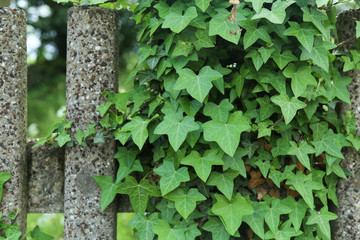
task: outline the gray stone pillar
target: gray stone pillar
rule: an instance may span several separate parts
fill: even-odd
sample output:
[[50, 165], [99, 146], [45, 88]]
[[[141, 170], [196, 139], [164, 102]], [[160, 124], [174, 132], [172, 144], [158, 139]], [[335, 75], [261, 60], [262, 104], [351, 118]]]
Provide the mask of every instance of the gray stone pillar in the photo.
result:
[[10, 180], [5, 185], [0, 209], [1, 213], [6, 215], [13, 211], [22, 210], [17, 218], [17, 222], [21, 227], [22, 232], [26, 231], [26, 216], [27, 212], [26, 189], [26, 144], [27, 122], [27, 77], [26, 32], [26, 15], [25, 11], [18, 9], [0, 8], [0, 172], [9, 172], [12, 176]]
[[[356, 239], [360, 239], [360, 154], [353, 149], [346, 149], [344, 153], [345, 158], [342, 162], [342, 166], [351, 172], [353, 176], [346, 179], [340, 179], [337, 188], [337, 192], [339, 207], [335, 209], [336, 213], [339, 217], [332, 225], [333, 237], [334, 240]], [[356, 41], [355, 36], [355, 28], [356, 24], [355, 20], [360, 20], [360, 10], [352, 10], [343, 12], [339, 15], [337, 24], [339, 41], [343, 43], [340, 47], [344, 50], [350, 50], [355, 48]], [[342, 108], [342, 112], [350, 110], [355, 114], [357, 130], [360, 134], [360, 70], [355, 70], [345, 74], [353, 79], [353, 81], [348, 87], [350, 92], [351, 106], [343, 104]]]
[[[101, 119], [96, 109], [104, 100], [100, 93], [104, 91], [117, 91], [118, 71], [118, 18], [117, 11], [98, 7], [73, 7], [68, 10], [67, 57], [67, 85], [66, 96], [67, 100], [66, 111], [67, 120], [73, 120], [73, 134], [79, 129], [86, 130], [89, 124], [97, 123]], [[115, 140], [108, 140], [103, 144], [89, 144], [88, 148], [77, 145], [66, 148], [65, 159], [64, 214], [65, 219], [64, 228], [64, 239], [97, 239], [109, 240], [116, 239], [116, 211], [114, 205], [109, 206], [103, 213], [100, 209], [100, 189], [92, 177], [98, 175], [115, 176], [113, 156], [115, 152]]]

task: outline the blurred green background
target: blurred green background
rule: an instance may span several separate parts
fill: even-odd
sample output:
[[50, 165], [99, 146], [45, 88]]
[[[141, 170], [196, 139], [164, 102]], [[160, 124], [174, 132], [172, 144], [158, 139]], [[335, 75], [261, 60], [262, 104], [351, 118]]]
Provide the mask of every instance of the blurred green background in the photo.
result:
[[[27, 29], [28, 67], [28, 138], [37, 138], [45, 136], [51, 125], [64, 118], [65, 104], [65, 85], [66, 63], [66, 27], [67, 9], [71, 5], [63, 5], [57, 4], [50, 0], [12, 0], [10, 7], [13, 8], [17, 7], [26, 10], [28, 24]], [[122, 83], [136, 63], [136, 34], [134, 31], [134, 22], [130, 19], [131, 13], [125, 9], [119, 11], [120, 13], [120, 37], [119, 84], [120, 88], [128, 88], [128, 86], [123, 86]], [[57, 240], [63, 239], [63, 214], [28, 214], [28, 231], [31, 231], [37, 224], [42, 231], [52, 236]], [[133, 213], [122, 213], [118, 214], [117, 239], [126, 240], [135, 239], [132, 227], [127, 226], [129, 220], [133, 217]]]

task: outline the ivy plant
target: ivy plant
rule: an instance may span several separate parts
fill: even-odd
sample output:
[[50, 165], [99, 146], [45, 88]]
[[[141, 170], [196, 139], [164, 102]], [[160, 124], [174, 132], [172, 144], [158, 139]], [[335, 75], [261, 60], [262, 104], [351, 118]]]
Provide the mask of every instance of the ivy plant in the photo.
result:
[[[338, 104], [351, 104], [347, 86], [352, 80], [342, 75], [344, 71], [359, 68], [359, 53], [355, 49], [348, 53], [338, 51], [339, 42], [336, 33], [336, 8], [331, 0], [247, 0], [243, 1], [233, 0], [140, 0], [134, 9], [133, 18], [138, 27], [138, 64], [129, 77], [135, 87], [131, 91], [123, 93], [102, 93], [108, 101], [97, 108], [103, 118], [101, 133], [90, 132], [94, 135], [113, 136], [120, 143], [115, 158], [120, 162], [116, 180], [109, 176], [96, 176], [95, 180], [101, 188], [101, 209], [105, 210], [118, 194], [127, 194], [137, 216], [128, 223], [134, 227], [139, 239], [176, 239], [180, 240], [209, 239], [221, 240], [232, 239], [331, 239], [330, 222], [338, 217], [328, 209], [330, 202], [338, 206], [335, 186], [339, 178], [346, 178], [350, 173], [340, 166], [343, 147], [360, 148], [360, 137], [356, 135], [355, 118], [350, 112], [340, 116], [337, 110]], [[87, 133], [79, 132], [74, 139], [56, 139], [59, 144], [86, 144]], [[64, 126], [60, 126], [57, 138], [61, 136]]]

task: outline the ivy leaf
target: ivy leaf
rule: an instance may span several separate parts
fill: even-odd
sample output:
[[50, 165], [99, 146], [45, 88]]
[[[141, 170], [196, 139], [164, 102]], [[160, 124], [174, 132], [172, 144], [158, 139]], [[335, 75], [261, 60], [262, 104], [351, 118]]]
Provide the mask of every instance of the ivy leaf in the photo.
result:
[[232, 199], [234, 184], [233, 180], [238, 176], [238, 172], [230, 169], [222, 173], [216, 172], [215, 171], [211, 173], [210, 177], [206, 184], [210, 186], [216, 186], [219, 190], [221, 192], [230, 200]]
[[315, 41], [314, 46], [311, 51], [312, 52], [309, 52], [305, 49], [304, 48], [300, 57], [301, 60], [306, 60], [310, 58], [314, 61], [314, 63], [323, 69], [327, 72], [329, 71], [329, 63], [328, 50], [332, 49], [336, 47], [336, 45], [330, 42], [324, 42], [322, 38], [318, 37]]
[[190, 117], [195, 117], [196, 113], [200, 110], [203, 105], [203, 104], [196, 100], [194, 100], [190, 101], [188, 98], [184, 97], [180, 98], [179, 97], [178, 101], [180, 104], [185, 113]]
[[164, 23], [162, 24], [162, 28], [170, 28], [172, 32], [179, 33], [187, 27], [191, 21], [197, 17], [198, 15], [195, 7], [190, 7], [185, 10], [184, 16], [183, 14], [182, 16], [182, 12], [174, 11], [169, 11], [171, 12], [167, 15], [166, 15]]
[[269, 118], [273, 113], [277, 112], [278, 108], [276, 105], [272, 104], [270, 104], [270, 99], [268, 95], [265, 95], [265, 96], [261, 98], [257, 98], [256, 100], [260, 105], [260, 121], [263, 121]]
[[175, 207], [176, 209], [184, 219], [187, 219], [190, 214], [195, 210], [197, 204], [195, 203], [197, 202], [206, 200], [206, 197], [201, 194], [197, 189], [193, 188], [186, 192], [182, 189], [178, 188], [164, 196], [166, 197], [165, 198], [175, 202]]
[[141, 213], [137, 213], [136, 216], [129, 221], [128, 225], [134, 227], [137, 231], [136, 230], [136, 235], [139, 239], [146, 240], [153, 240], [155, 233], [154, 235], [153, 228], [160, 222], [159, 218], [158, 213], [153, 213], [149, 216], [148, 217]]
[[258, 19], [265, 18], [271, 22], [275, 24], [281, 24], [284, 22], [286, 15], [286, 8], [288, 7], [296, 1], [292, 0], [286, 1], [277, 0], [276, 2], [272, 4], [271, 11], [266, 8], [262, 8], [260, 12], [255, 14], [252, 18], [253, 19]]
[[159, 167], [154, 170], [154, 172], [155, 172], [162, 177], [160, 180], [160, 186], [161, 192], [163, 196], [170, 192], [179, 186], [181, 182], [186, 182], [190, 180], [190, 179], [187, 167], [182, 167], [177, 170], [176, 171], [173, 163], [169, 161], [164, 161], [164, 163]]
[[3, 190], [3, 186], [5, 182], [6, 182], [11, 178], [11, 174], [6, 172], [0, 172], [0, 201], [2, 198]]
[[252, 45], [259, 39], [260, 39], [266, 42], [271, 42], [271, 39], [269, 35], [265, 26], [262, 26], [258, 27], [257, 25], [257, 21], [248, 20], [239, 21], [242, 28], [246, 29], [246, 30], [243, 41], [244, 45], [244, 49], [246, 49]]
[[210, 217], [210, 216], [208, 217], [209, 221], [208, 221], [204, 224], [203, 229], [212, 233], [212, 240], [229, 240], [230, 236], [230, 235], [225, 228], [224, 225], [219, 218], [215, 217]]
[[144, 61], [150, 56], [155, 55], [157, 50], [157, 45], [151, 47], [151, 45], [144, 45], [146, 46], [142, 46], [139, 48], [138, 57], [138, 64], [142, 63]]
[[208, 102], [205, 106], [203, 112], [205, 116], [209, 116], [210, 117], [214, 120], [225, 124], [228, 119], [229, 113], [234, 107], [229, 101], [229, 99], [225, 99], [221, 101], [219, 105], [214, 104], [216, 103]]
[[199, 72], [199, 75], [197, 75], [190, 69], [186, 68], [178, 71], [179, 77], [176, 82], [174, 89], [179, 90], [186, 89], [190, 95], [198, 101], [202, 102], [208, 94], [212, 87], [212, 83], [211, 82], [216, 80], [222, 78], [222, 75], [208, 66], [204, 66]]
[[293, 210], [284, 204], [282, 202], [280, 199], [273, 199], [271, 203], [271, 207], [266, 211], [265, 216], [265, 221], [268, 226], [269, 226], [270, 230], [274, 233], [278, 230], [278, 228], [280, 221], [280, 215], [289, 213]]
[[126, 176], [135, 171], [141, 171], [143, 170], [139, 160], [135, 160], [138, 152], [134, 149], [128, 149], [124, 147], [119, 147], [117, 152], [114, 157], [118, 160], [119, 164], [119, 166], [116, 178], [116, 182], [119, 183]]
[[315, 149], [304, 141], [299, 144], [299, 146], [297, 146], [296, 142], [292, 141], [290, 141], [290, 145], [291, 145], [290, 149], [288, 150], [288, 154], [291, 155], [295, 155], [300, 162], [308, 169], [311, 171], [310, 160], [308, 156], [308, 154], [315, 153]]
[[264, 63], [266, 63], [270, 57], [273, 51], [274, 53], [275, 49], [273, 48], [266, 48], [263, 46], [259, 49], [258, 50], [258, 51], [260, 54], [262, 58]]
[[288, 199], [291, 199], [291, 204], [287, 205], [291, 208], [292, 208], [292, 212], [289, 213], [289, 217], [296, 231], [300, 230], [301, 225], [307, 211], [308, 207], [304, 200], [303, 199], [299, 199], [297, 202], [294, 198], [291, 197], [288, 197]]
[[360, 21], [356, 21], [356, 38], [359, 38], [360, 36]]
[[57, 141], [57, 142], [59, 146], [60, 147], [64, 146], [66, 143], [71, 141], [72, 140], [69, 134], [64, 130], [54, 139]]
[[256, 70], [258, 71], [264, 63], [263, 59], [260, 54], [259, 52], [254, 49], [253, 49], [244, 57], [247, 58], [251, 58], [253, 63]]
[[169, 224], [164, 220], [160, 220], [160, 222], [153, 228], [154, 234], [155, 232], [158, 236], [158, 240], [185, 240], [185, 231], [186, 229], [182, 227], [178, 228], [171, 228]]
[[238, 44], [240, 37], [240, 33], [238, 34], [232, 34], [229, 32], [236, 32], [236, 28], [234, 24], [229, 21], [228, 20], [228, 16], [229, 18], [230, 14], [227, 10], [222, 8], [219, 8], [215, 10], [219, 13], [217, 15], [213, 16], [209, 23], [209, 36], [219, 35], [221, 37], [226, 40], [235, 44]]
[[[51, 236], [45, 233], [40, 230], [39, 226], [36, 226], [30, 233], [30, 235], [33, 239], [38, 240], [52, 240], [55, 239]], [[18, 237], [16, 238], [15, 236], [14, 240], [16, 239], [16, 240], [20, 239]], [[9, 237], [8, 239], [10, 239]]]
[[178, 40], [174, 49], [171, 56], [173, 57], [182, 56], [188, 57], [188, 55], [192, 52], [194, 47], [193, 46], [190, 42], [186, 42], [181, 40]]
[[125, 182], [121, 184], [118, 188], [118, 193], [122, 194], [126, 194], [129, 195], [130, 201], [133, 208], [136, 213], [142, 213], [146, 211], [147, 204], [149, 195], [152, 196], [157, 196], [157, 197], [161, 196], [160, 192], [154, 186], [149, 183], [147, 179], [142, 179], [139, 184], [136, 179], [134, 177], [130, 176], [126, 176], [125, 181]]
[[324, 206], [320, 211], [310, 210], [311, 215], [308, 220], [307, 219], [306, 225], [316, 224], [318, 227], [321, 233], [329, 240], [331, 239], [331, 231], [329, 221], [337, 219], [338, 217], [337, 215], [333, 213], [328, 211], [328, 207], [326, 206]]
[[151, 121], [155, 118], [145, 120], [139, 116], [136, 116], [128, 123], [123, 126], [121, 130], [124, 131], [131, 131], [132, 138], [134, 142], [139, 148], [141, 150], [145, 142], [148, 137], [148, 132], [147, 127], [150, 121]]
[[169, 139], [169, 141], [174, 150], [177, 151], [181, 145], [185, 140], [188, 133], [195, 130], [199, 129], [199, 124], [195, 123], [194, 118], [192, 118], [188, 116], [184, 117], [180, 122], [174, 113], [171, 114], [169, 114], [165, 115], [164, 120], [155, 128], [154, 133], [159, 135], [163, 134], [167, 134]]
[[271, 136], [271, 131], [272, 131], [270, 127], [267, 127], [270, 125], [266, 122], [260, 122], [258, 125], [258, 138], [261, 138], [265, 136]]
[[224, 159], [225, 165], [224, 163], [223, 169], [224, 171], [230, 168], [236, 171], [238, 171], [245, 179], [247, 176], [246, 171], [243, 159], [241, 158], [249, 154], [249, 149], [239, 148], [238, 148], [235, 153], [233, 157], [229, 156], [230, 155], [225, 155]]
[[193, 166], [197, 175], [202, 181], [206, 182], [211, 172], [212, 166], [213, 165], [223, 165], [224, 163], [221, 158], [217, 155], [218, 151], [216, 150], [206, 150], [202, 158], [201, 155], [197, 151], [193, 151], [186, 157], [181, 161], [181, 164]]
[[352, 79], [348, 77], [345, 77], [341, 76], [339, 72], [335, 72], [337, 73], [333, 73], [333, 77], [332, 81], [327, 82], [326, 85], [325, 85], [328, 91], [327, 92], [329, 99], [333, 99], [335, 97], [346, 103], [351, 104], [349, 90], [348, 92], [347, 85], [351, 84]]
[[329, 30], [325, 28], [324, 24], [321, 22], [328, 19], [327, 15], [313, 7], [312, 7], [309, 9], [308, 7], [305, 7], [301, 8], [303, 12], [303, 21], [306, 22], [312, 22], [323, 35], [328, 42], [330, 39], [330, 32]]
[[267, 174], [268, 174], [270, 167], [271, 169], [271, 164], [269, 160], [262, 160], [262, 159], [260, 156], [257, 161], [255, 163], [256, 166], [258, 166], [261, 173], [264, 177], [265, 178], [267, 178]]
[[185, 239], [187, 240], [191, 240], [196, 239], [196, 237], [201, 235], [201, 233], [199, 229], [198, 228], [198, 224], [196, 223], [192, 223], [194, 224], [189, 225], [186, 230], [185, 233]]
[[244, 116], [243, 116], [241, 111], [236, 111], [230, 115], [229, 119], [226, 124], [213, 120], [209, 121], [203, 124], [202, 127], [204, 130], [204, 139], [207, 141], [216, 141], [224, 152], [231, 156], [233, 156], [239, 144], [240, 140], [240, 136], [243, 131], [249, 131], [250, 129], [249, 120]]
[[250, 215], [247, 215], [243, 217], [243, 221], [247, 223], [254, 232], [262, 239], [264, 239], [264, 223], [265, 215], [268, 211], [269, 210], [269, 206], [267, 206], [265, 202], [258, 202], [252, 201], [251, 204], [254, 210], [254, 213]]
[[110, 176], [94, 176], [94, 179], [101, 189], [100, 206], [102, 211], [104, 211], [109, 204], [114, 200], [117, 193], [117, 190], [119, 186], [119, 184], [113, 182], [113, 178]]
[[285, 30], [284, 35], [291, 36], [295, 36], [305, 49], [310, 52], [312, 51], [314, 40], [314, 35], [318, 33], [316, 29], [310, 24], [309, 23], [305, 23], [301, 26], [296, 22], [290, 21], [288, 22], [290, 26], [290, 27]]
[[212, 208], [213, 213], [219, 216], [224, 225], [229, 234], [233, 236], [240, 226], [242, 221], [243, 216], [250, 215], [254, 214], [254, 209], [240, 193], [237, 193], [230, 202], [225, 196], [218, 194], [214, 195], [217, 201]]
[[280, 51], [274, 51], [271, 56], [274, 60], [275, 62], [281, 70], [290, 62], [295, 61], [299, 60], [298, 59], [296, 56], [291, 53], [291, 51], [287, 50], [281, 53]]
[[311, 73], [311, 67], [307, 66], [297, 67], [293, 64], [289, 64], [283, 72], [283, 73], [287, 78], [291, 78], [291, 87], [294, 94], [296, 98], [302, 95], [306, 90], [308, 85], [311, 85], [316, 86], [317, 82]]
[[304, 108], [307, 106], [305, 103], [293, 97], [290, 100], [289, 97], [285, 94], [281, 94], [276, 96], [271, 97], [271, 101], [273, 102], [280, 107], [282, 112], [284, 116], [285, 122], [287, 124], [289, 124], [291, 120], [295, 117], [297, 110]]
[[272, 239], [281, 240], [288, 239], [292, 239], [292, 237], [298, 236], [302, 234], [302, 231], [295, 231], [295, 229], [293, 228], [291, 228], [291, 222], [288, 220], [281, 225], [280, 229], [277, 228], [275, 232], [270, 231], [266, 232], [265, 237], [265, 239]]
[[272, 0], [245, 0], [245, 2], [251, 2], [252, 4], [252, 6], [256, 12], [256, 13], [260, 12], [260, 11], [262, 8], [264, 3], [271, 3], [274, 1]]
[[22, 235], [22, 234], [19, 230], [19, 226], [13, 225], [14, 226], [9, 226], [11, 227], [6, 228], [5, 232], [6, 238], [2, 238], [4, 239], [9, 240], [18, 240]]
[[209, 37], [206, 31], [201, 29], [197, 29], [196, 33], [195, 31], [195, 35], [197, 39], [193, 44], [198, 52], [201, 48], [210, 48], [215, 47], [215, 46], [213, 42], [215, 42], [215, 37]]
[[322, 137], [317, 140], [313, 141], [312, 143], [315, 148], [316, 153], [315, 151], [316, 156], [319, 156], [321, 153], [326, 152], [331, 155], [335, 157], [343, 159], [344, 157], [342, 153], [341, 152], [341, 144], [338, 143], [337, 138], [337, 134], [334, 133], [332, 129], [329, 129]]
[[200, 8], [204, 13], [209, 6], [211, 1], [211, 0], [195, 0], [195, 2], [196, 6]]
[[312, 180], [312, 174], [306, 175], [300, 171], [298, 171], [295, 175], [288, 180], [286, 182], [287, 185], [292, 185], [295, 190], [302, 196], [304, 200], [311, 209], [315, 208], [314, 203], [314, 199], [312, 191], [315, 190], [319, 190], [323, 188], [322, 184], [317, 183]]

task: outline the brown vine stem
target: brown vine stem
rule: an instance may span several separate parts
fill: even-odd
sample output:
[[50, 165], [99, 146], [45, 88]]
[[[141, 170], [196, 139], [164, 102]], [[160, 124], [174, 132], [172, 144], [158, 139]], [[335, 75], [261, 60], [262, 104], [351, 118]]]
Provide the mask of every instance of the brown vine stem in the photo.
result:
[[270, 127], [272, 129], [282, 122], [284, 119], [284, 115], [282, 115], [281, 118]]
[[348, 39], [339, 43], [338, 45], [337, 43], [337, 47], [342, 46], [342, 45], [352, 41], [356, 39], [349, 38], [351, 39]]

